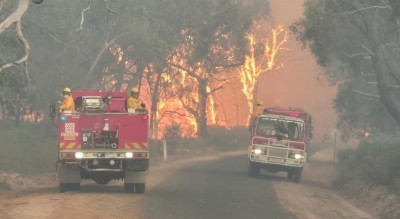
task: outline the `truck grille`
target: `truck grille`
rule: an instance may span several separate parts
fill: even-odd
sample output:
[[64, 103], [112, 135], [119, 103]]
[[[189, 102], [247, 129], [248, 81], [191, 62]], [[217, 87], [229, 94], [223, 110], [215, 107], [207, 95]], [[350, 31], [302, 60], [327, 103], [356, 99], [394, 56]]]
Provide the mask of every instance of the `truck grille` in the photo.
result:
[[288, 150], [284, 148], [268, 148], [267, 155], [269, 156], [278, 157], [287, 158], [288, 154]]

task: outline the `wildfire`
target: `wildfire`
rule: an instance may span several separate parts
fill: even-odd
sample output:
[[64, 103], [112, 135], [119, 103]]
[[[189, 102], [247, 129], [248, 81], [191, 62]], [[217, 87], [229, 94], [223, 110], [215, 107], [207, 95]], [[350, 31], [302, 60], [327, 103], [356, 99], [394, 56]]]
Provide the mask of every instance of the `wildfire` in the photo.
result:
[[[238, 114], [238, 109], [225, 111], [222, 103], [229, 102], [223, 94], [217, 99], [218, 95], [216, 91], [226, 82], [220, 83], [221, 80], [211, 80], [214, 76], [206, 71], [203, 67], [203, 63], [189, 64], [185, 57], [189, 52], [189, 45], [182, 45], [176, 49], [171, 59], [172, 69], [163, 69], [161, 75], [161, 84], [159, 93], [157, 97], [158, 105], [156, 111], [150, 112], [154, 121], [152, 125], [153, 137], [158, 138], [162, 137], [165, 132], [166, 128], [175, 123], [180, 125], [183, 136], [187, 136], [194, 137], [198, 130], [196, 117], [199, 113], [198, 108], [201, 97], [199, 95], [199, 85], [200, 81], [208, 81], [208, 86], [205, 87], [207, 95], [207, 101], [206, 105], [207, 119], [209, 125], [219, 125], [226, 126], [231, 125], [228, 120], [234, 118], [233, 113]], [[277, 26], [268, 31], [271, 38], [260, 37], [261, 31], [255, 29], [246, 35], [249, 42], [249, 52], [245, 57], [244, 65], [239, 70], [240, 79], [234, 83], [240, 83], [250, 111], [252, 111], [254, 98], [257, 94], [256, 93], [257, 82], [261, 74], [283, 67], [283, 64], [277, 64], [277, 55], [283, 48], [288, 39], [288, 35], [283, 26]], [[103, 78], [103, 85], [108, 84], [107, 88], [118, 89], [115, 84], [120, 84], [119, 89], [125, 90], [135, 71], [135, 64], [133, 60], [125, 60], [122, 58], [124, 51], [114, 48], [113, 53], [116, 57], [117, 64], [125, 62], [124, 66], [126, 70], [125, 74], [121, 77], [115, 77], [111, 69], [105, 69], [105, 74]], [[158, 72], [155, 71], [150, 64], [144, 72], [144, 77], [148, 80], [141, 80], [140, 93], [140, 97], [141, 101], [145, 102], [148, 109], [151, 109], [151, 102], [154, 83], [157, 79]], [[236, 115], [236, 125], [239, 125], [239, 120]], [[219, 104], [222, 108], [216, 108]], [[229, 105], [227, 109], [233, 109]]]
[[240, 80], [242, 86], [242, 90], [247, 100], [247, 103], [249, 107], [249, 111], [252, 112], [253, 110], [254, 99], [257, 95], [256, 91], [257, 85], [258, 80], [261, 75], [270, 71], [279, 69], [284, 66], [282, 64], [278, 65], [276, 60], [279, 52], [283, 49], [283, 45], [287, 42], [288, 38], [288, 34], [282, 25], [274, 27], [271, 31], [271, 39], [259, 37], [255, 34], [251, 32], [247, 34], [247, 38], [249, 41], [249, 54], [245, 56], [244, 66], [239, 70]]

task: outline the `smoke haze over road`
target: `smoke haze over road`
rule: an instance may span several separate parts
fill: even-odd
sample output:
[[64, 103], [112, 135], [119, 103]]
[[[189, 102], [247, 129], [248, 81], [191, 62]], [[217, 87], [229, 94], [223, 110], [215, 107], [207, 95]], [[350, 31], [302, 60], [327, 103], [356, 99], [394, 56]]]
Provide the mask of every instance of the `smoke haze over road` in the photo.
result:
[[[332, 104], [336, 94], [336, 87], [330, 86], [324, 76], [322, 71], [316, 63], [315, 59], [307, 49], [302, 49], [302, 43], [296, 41], [292, 35], [290, 39], [285, 46], [288, 50], [281, 52], [278, 59], [284, 62], [284, 68], [273, 72], [270, 72], [261, 76], [258, 89], [258, 98], [264, 101], [264, 106], [297, 107], [302, 108], [311, 113], [313, 117], [315, 140], [319, 141], [324, 134], [329, 134], [335, 128], [336, 120], [336, 114]], [[282, 24], [288, 28], [294, 21], [302, 16], [303, 10], [303, 0], [271, 0], [271, 13], [276, 24]]]

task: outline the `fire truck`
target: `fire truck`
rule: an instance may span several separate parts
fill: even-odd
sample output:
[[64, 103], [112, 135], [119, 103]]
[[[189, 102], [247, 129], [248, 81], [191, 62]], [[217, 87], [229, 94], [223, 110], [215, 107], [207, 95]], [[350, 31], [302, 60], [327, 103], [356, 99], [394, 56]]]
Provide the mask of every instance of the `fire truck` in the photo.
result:
[[263, 114], [257, 117], [251, 128], [251, 144], [248, 149], [248, 165], [247, 172], [249, 177], [255, 177], [259, 175], [261, 169], [271, 172], [287, 172], [287, 178], [295, 182], [299, 182], [301, 178], [303, 168], [306, 162], [307, 156], [307, 147], [309, 142], [312, 137], [313, 128], [311, 115], [302, 109], [294, 108], [282, 108], [274, 107], [264, 109]]
[[86, 179], [94, 180], [98, 184], [102, 185], [106, 184], [112, 180], [124, 180], [124, 192], [133, 193], [144, 193], [145, 190], [146, 178], [149, 168], [148, 131], [148, 113], [144, 106], [140, 109], [127, 109], [127, 94], [124, 92], [100, 91], [76, 91], [71, 93], [75, 103], [76, 111], [57, 114], [55, 104], [53, 104], [50, 111], [53, 118], [57, 118], [59, 146], [58, 147], [58, 160], [56, 164], [59, 183], [60, 192], [79, 189], [81, 180]]

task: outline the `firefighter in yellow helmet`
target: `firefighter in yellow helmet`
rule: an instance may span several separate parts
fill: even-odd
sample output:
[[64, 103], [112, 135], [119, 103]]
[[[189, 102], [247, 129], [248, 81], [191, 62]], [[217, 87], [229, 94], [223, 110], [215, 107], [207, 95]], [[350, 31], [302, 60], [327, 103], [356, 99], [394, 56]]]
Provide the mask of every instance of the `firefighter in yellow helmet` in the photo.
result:
[[127, 105], [128, 109], [140, 109], [140, 105], [138, 97], [139, 95], [139, 89], [137, 87], [133, 87], [131, 90], [131, 94], [127, 101]]
[[62, 96], [63, 100], [61, 102], [59, 107], [59, 111], [60, 113], [68, 111], [69, 112], [75, 112], [75, 106], [74, 101], [71, 94], [71, 89], [67, 87], [63, 89]]
[[257, 100], [256, 105], [254, 108], [253, 112], [250, 119], [249, 126], [250, 131], [253, 132], [255, 127], [253, 126], [255, 126], [256, 118], [262, 114], [263, 112], [263, 106], [262, 108], [263, 102], [259, 100]]
[[257, 100], [256, 105], [256, 107], [254, 107], [253, 115], [251, 116], [256, 117], [257, 117], [261, 115], [263, 112], [263, 106], [262, 108], [263, 102], [259, 100]]

